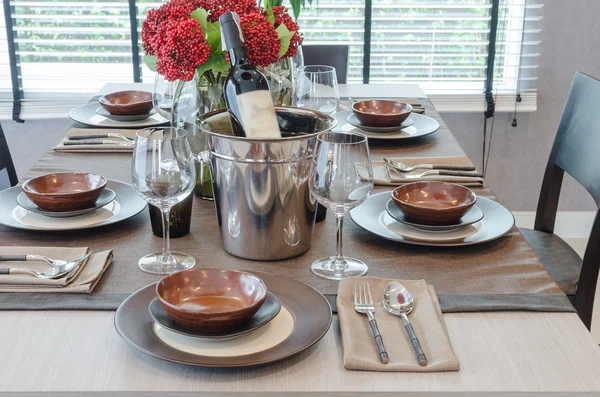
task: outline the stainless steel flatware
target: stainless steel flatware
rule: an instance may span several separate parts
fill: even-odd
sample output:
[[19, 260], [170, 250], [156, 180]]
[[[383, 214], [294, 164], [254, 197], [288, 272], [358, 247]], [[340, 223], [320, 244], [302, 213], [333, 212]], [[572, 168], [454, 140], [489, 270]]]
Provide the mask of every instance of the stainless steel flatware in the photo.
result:
[[[58, 267], [67, 265], [69, 261], [63, 260], [58, 260], [49, 258], [45, 256], [39, 255], [15, 254], [17, 255], [0, 255], [0, 262], [15, 261], [41, 261], [46, 263], [54, 267]], [[82, 257], [72, 262], [81, 262], [90, 256], [91, 252]]]
[[368, 317], [370, 326], [378, 349], [380, 362], [386, 364], [390, 361], [386, 350], [374, 316], [375, 310], [368, 282], [355, 282], [354, 287], [354, 308], [356, 312], [367, 315]]
[[129, 142], [134, 142], [134, 139], [130, 138], [118, 133], [105, 133], [107, 134], [103, 134], [81, 135], [74, 135], [67, 138], [70, 140], [85, 140], [92, 139], [113, 138], [119, 138]]
[[118, 145], [122, 146], [133, 147], [133, 141], [122, 142], [114, 140], [103, 140], [99, 141], [81, 140], [82, 141], [77, 140], [75, 141], [66, 141], [62, 143], [66, 146], [83, 145], [101, 145], [105, 144], [112, 145]]
[[401, 172], [395, 170], [386, 165], [385, 169], [386, 175], [391, 182], [393, 179], [389, 172], [391, 168], [399, 178], [408, 180], [413, 179], [419, 179], [428, 176], [452, 176], [461, 177], [482, 178], [484, 174], [475, 172], [450, 171], [438, 170], [429, 170], [417, 175], [407, 175]]
[[422, 366], [427, 366], [427, 359], [421, 347], [412, 325], [408, 318], [408, 314], [413, 310], [415, 303], [412, 296], [400, 282], [392, 281], [385, 287], [383, 298], [383, 307], [389, 312], [394, 315], [401, 317], [410, 338], [412, 346], [416, 353], [418, 362]]
[[55, 279], [60, 278], [68, 274], [73, 271], [77, 268], [91, 255], [93, 251], [90, 251], [87, 255], [75, 261], [69, 262], [66, 263], [57, 267], [53, 267], [43, 272], [37, 272], [30, 269], [22, 268], [0, 268], [0, 274], [11, 275], [27, 275], [36, 277], [42, 279]]
[[406, 165], [402, 163], [385, 158], [382, 158], [385, 163], [391, 168], [397, 171], [402, 172], [410, 172], [418, 169], [437, 170], [467, 171], [474, 171], [477, 169], [473, 166], [465, 166], [446, 164], [422, 164], [411, 166]]

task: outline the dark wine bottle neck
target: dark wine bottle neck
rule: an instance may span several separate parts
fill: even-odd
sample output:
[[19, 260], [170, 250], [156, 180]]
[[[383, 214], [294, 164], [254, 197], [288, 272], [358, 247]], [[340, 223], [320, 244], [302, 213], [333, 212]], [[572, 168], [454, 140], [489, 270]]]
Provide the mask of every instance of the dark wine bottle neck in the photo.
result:
[[231, 65], [235, 66], [238, 65], [243, 64], [247, 64], [248, 62], [248, 54], [246, 49], [244, 45], [240, 47], [236, 47], [229, 50], [229, 54]]

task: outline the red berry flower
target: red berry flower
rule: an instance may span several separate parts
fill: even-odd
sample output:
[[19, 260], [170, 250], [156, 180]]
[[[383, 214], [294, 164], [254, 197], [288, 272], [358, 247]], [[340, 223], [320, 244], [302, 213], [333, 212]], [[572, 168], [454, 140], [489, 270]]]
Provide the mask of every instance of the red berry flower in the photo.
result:
[[164, 76], [167, 81], [181, 80], [186, 81], [193, 79], [197, 66], [205, 63], [210, 55], [211, 50], [209, 45], [207, 44], [199, 22], [193, 19], [189, 19], [171, 20], [160, 27], [154, 43], [157, 57], [158, 58], [156, 67], [158, 73]]
[[288, 58], [293, 56], [297, 54], [298, 48], [303, 42], [303, 38], [299, 32], [299, 27], [293, 20], [285, 6], [274, 6], [272, 7], [275, 18], [275, 28], [282, 24], [283, 24], [287, 27], [290, 32], [295, 32], [291, 39], [289, 48], [282, 58]]
[[240, 17], [245, 14], [249, 13], [258, 8], [256, 6], [257, 0], [206, 0], [206, 6], [202, 8], [204, 8], [210, 12], [208, 19], [211, 22], [217, 22], [220, 16], [227, 12], [236, 12]]
[[267, 66], [275, 62], [279, 59], [278, 55], [281, 45], [274, 27], [267, 19], [265, 12], [257, 8], [253, 11], [240, 16], [240, 21], [246, 48], [247, 48], [250, 62], [254, 65]]
[[160, 31], [162, 26], [176, 20], [188, 19], [194, 10], [201, 7], [206, 7], [207, 0], [171, 0], [157, 9], [153, 9], [149, 10], [146, 19], [142, 25], [142, 31], [141, 35], [144, 49], [147, 55], [156, 55], [158, 49], [165, 38], [160, 37]]

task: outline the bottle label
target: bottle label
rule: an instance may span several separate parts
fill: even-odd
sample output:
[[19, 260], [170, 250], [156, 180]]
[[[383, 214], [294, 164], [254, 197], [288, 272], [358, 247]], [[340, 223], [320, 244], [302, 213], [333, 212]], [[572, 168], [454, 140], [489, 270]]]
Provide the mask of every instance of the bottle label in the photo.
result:
[[242, 93], [237, 96], [237, 100], [240, 112], [241, 120], [247, 138], [282, 138], [277, 120], [270, 91], [266, 90], [256, 90], [250, 92]]

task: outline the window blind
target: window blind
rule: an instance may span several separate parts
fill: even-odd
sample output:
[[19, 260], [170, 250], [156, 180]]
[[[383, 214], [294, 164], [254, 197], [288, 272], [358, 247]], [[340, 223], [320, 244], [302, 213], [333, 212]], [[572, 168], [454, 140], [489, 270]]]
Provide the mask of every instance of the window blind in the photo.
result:
[[[12, 103], [12, 90], [11, 73], [9, 60], [8, 45], [6, 31], [6, 27], [3, 7], [0, 7], [0, 102], [7, 104]], [[10, 114], [10, 110], [8, 106], [0, 106], [0, 112], [5, 109], [3, 116], [5, 117]]]
[[[313, 6], [303, 9], [299, 22], [307, 44], [348, 44], [350, 49], [348, 83], [362, 83], [364, 75], [365, 4], [372, 4], [371, 38], [369, 83], [419, 83], [427, 94], [439, 100], [455, 101], [455, 95], [473, 94], [481, 95], [484, 85], [489, 41], [491, 0], [314, 0]], [[42, 118], [55, 113], [64, 116], [73, 106], [87, 100], [107, 82], [133, 83], [132, 51], [138, 51], [143, 55], [141, 48], [132, 48], [129, 0], [76, 1], [72, 0], [10, 0], [10, 4], [15, 40], [15, 51], [20, 72], [19, 83], [23, 93], [22, 118]], [[535, 0], [509, 0], [501, 0], [496, 62], [496, 92], [508, 95], [499, 101], [512, 102], [508, 94], [513, 95], [520, 80], [525, 101], [532, 98], [535, 108], [535, 85], [539, 38], [542, 4]], [[5, 26], [0, 34], [0, 101], [12, 101]], [[162, 1], [136, 0], [136, 18], [138, 33], [148, 10], [160, 6]], [[154, 74], [141, 63], [141, 81], [151, 83], [154, 79]], [[479, 101], [479, 95], [463, 100], [467, 107]], [[2, 102], [3, 115], [9, 102]]]

